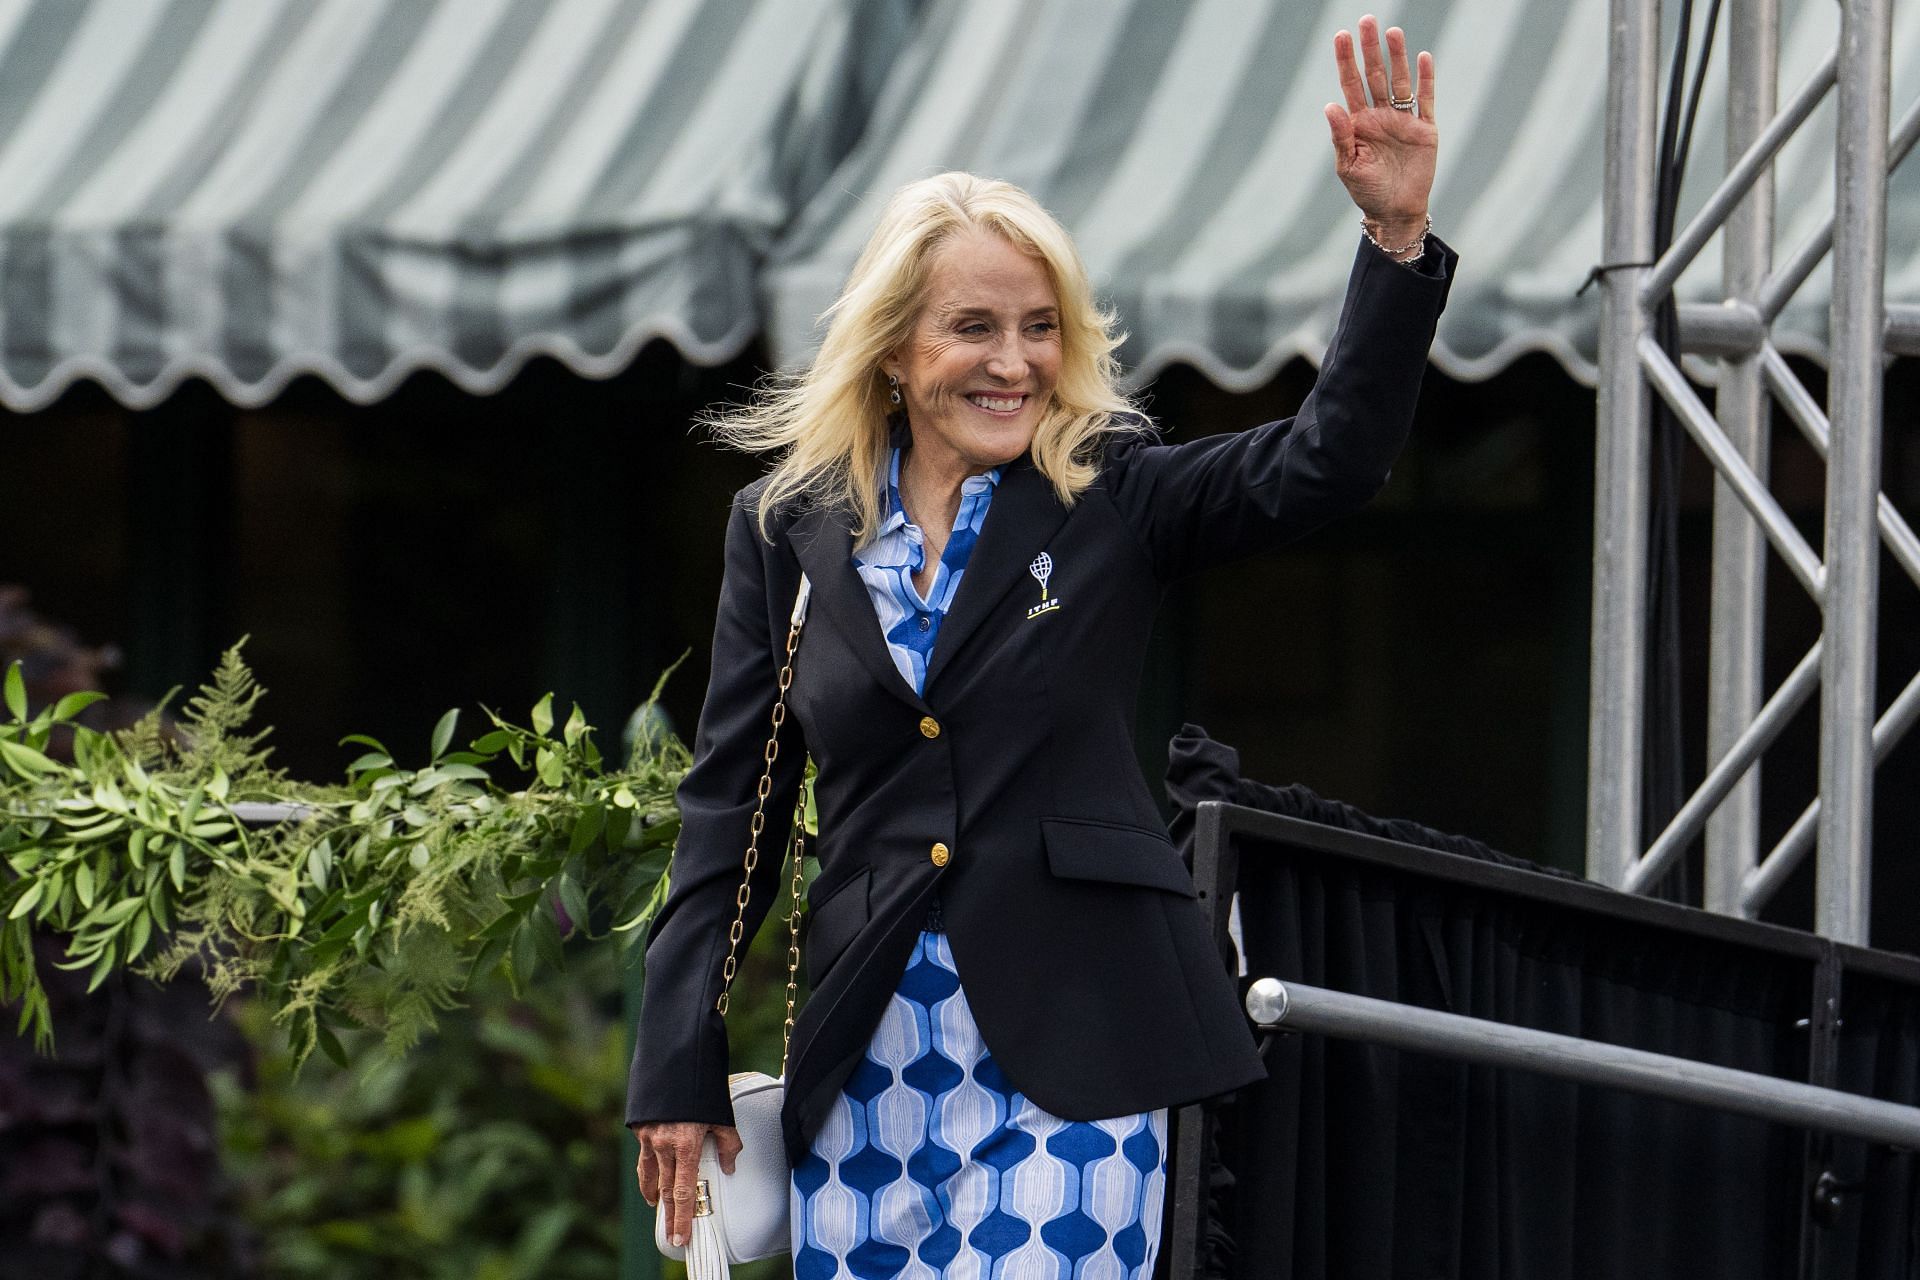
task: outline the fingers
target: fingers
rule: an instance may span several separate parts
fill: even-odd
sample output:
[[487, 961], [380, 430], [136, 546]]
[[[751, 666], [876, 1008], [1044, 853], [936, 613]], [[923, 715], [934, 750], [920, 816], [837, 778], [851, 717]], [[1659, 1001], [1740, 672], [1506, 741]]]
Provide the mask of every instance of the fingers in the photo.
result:
[[1389, 92], [1386, 67], [1381, 48], [1380, 30], [1377, 20], [1371, 15], [1364, 15], [1359, 22], [1359, 39], [1365, 70], [1365, 83], [1375, 106], [1387, 106]]
[[1435, 121], [1434, 106], [1434, 62], [1430, 52], [1423, 51], [1418, 55], [1419, 85], [1418, 106], [1421, 117], [1431, 123]]
[[735, 1160], [744, 1146], [736, 1128], [722, 1126], [713, 1130], [716, 1141], [716, 1152], [723, 1174], [732, 1175], [735, 1171]]
[[[675, 1124], [635, 1131], [641, 1147], [637, 1170], [642, 1195], [656, 1211], [665, 1215], [668, 1242], [677, 1247], [684, 1247], [690, 1237], [699, 1171], [700, 1148], [707, 1125]], [[736, 1134], [733, 1149], [738, 1150], [739, 1143]]]
[[1408, 60], [1405, 36], [1402, 29], [1396, 26], [1386, 30], [1387, 60], [1389, 79], [1389, 93], [1393, 99], [1404, 101], [1411, 97], [1413, 92], [1413, 82]]
[[1355, 63], [1352, 35], [1343, 29], [1335, 34], [1334, 48], [1339, 80], [1348, 112], [1359, 112], [1367, 109], [1368, 103], [1359, 72]]
[[670, 1243], [677, 1247], [685, 1247], [690, 1237], [695, 1202], [698, 1162], [697, 1149], [692, 1153], [675, 1151], [672, 1166], [672, 1174], [666, 1185], [670, 1187], [665, 1204], [665, 1210], [668, 1214], [668, 1234]]
[[651, 1206], [656, 1205], [659, 1198], [659, 1164], [654, 1154], [643, 1141], [637, 1161], [636, 1169], [639, 1189], [644, 1200]]
[[1335, 152], [1337, 172], [1345, 172], [1350, 163], [1353, 147], [1353, 126], [1347, 111], [1337, 104], [1329, 103], [1324, 106], [1324, 113], [1329, 124], [1332, 144]]

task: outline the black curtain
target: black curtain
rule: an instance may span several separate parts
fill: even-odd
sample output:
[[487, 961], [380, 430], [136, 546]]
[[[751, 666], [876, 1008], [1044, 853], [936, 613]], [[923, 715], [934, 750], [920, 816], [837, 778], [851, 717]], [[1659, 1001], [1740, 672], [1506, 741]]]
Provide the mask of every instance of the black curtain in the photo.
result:
[[[1269, 1047], [1270, 1078], [1218, 1110], [1218, 1158], [1232, 1178], [1214, 1180], [1211, 1273], [1249, 1278], [1696, 1279], [1799, 1276], [1809, 1138], [1799, 1130], [1615, 1091], [1314, 1036], [1283, 1035]], [[1238, 839], [1240, 926], [1249, 979], [1270, 976], [1805, 1081], [1814, 970], [1807, 958], [1447, 881], [1444, 869], [1469, 856], [1525, 868], [1526, 862], [1407, 823], [1385, 824], [1299, 788], [1270, 787], [1239, 778], [1237, 756], [1191, 725], [1172, 742], [1168, 780], [1176, 838], [1191, 842], [1193, 805], [1215, 798], [1431, 846], [1436, 874], [1413, 874], [1312, 848]], [[1912, 1157], [1843, 1143], [1824, 1146], [1844, 1187], [1833, 1223], [1815, 1228], [1821, 1277], [1914, 1276]], [[1841, 1086], [1904, 1101], [1920, 1096], [1920, 1000], [1909, 986], [1849, 983]]]

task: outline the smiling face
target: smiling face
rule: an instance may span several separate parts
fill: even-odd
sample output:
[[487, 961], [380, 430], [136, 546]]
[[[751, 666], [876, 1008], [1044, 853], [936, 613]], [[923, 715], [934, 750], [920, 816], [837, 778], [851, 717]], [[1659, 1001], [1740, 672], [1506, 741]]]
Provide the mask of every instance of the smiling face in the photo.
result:
[[921, 306], [907, 341], [882, 364], [883, 371], [899, 378], [919, 469], [928, 474], [979, 474], [1012, 461], [1027, 450], [1050, 405], [1061, 364], [1060, 317], [1057, 296], [1044, 263], [993, 232], [970, 230], [935, 249]]

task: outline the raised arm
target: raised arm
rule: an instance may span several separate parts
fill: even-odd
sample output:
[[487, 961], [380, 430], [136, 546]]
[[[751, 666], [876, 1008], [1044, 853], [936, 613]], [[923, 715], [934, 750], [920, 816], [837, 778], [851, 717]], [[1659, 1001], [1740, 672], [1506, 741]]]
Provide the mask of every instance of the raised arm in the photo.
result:
[[1337, 174], [1361, 210], [1364, 229], [1340, 313], [1314, 388], [1296, 418], [1171, 446], [1124, 437], [1109, 450], [1103, 481], [1123, 519], [1134, 529], [1163, 580], [1279, 545], [1363, 504], [1382, 486], [1407, 436], [1439, 313], [1445, 303], [1457, 259], [1451, 249], [1425, 229], [1438, 135], [1433, 122], [1433, 61], [1422, 52], [1417, 96], [1409, 72], [1404, 35], [1395, 27], [1386, 32], [1392, 70], [1380, 54], [1378, 25], [1370, 15], [1359, 23], [1366, 66], [1355, 68], [1353, 38], [1343, 30], [1333, 40], [1346, 105], [1326, 106]]

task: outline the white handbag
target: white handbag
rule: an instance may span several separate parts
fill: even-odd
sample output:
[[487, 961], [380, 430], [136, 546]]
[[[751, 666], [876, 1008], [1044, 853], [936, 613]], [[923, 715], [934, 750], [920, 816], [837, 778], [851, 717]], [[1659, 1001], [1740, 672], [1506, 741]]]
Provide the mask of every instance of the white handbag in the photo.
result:
[[[685, 1250], [668, 1244], [668, 1215], [664, 1201], [655, 1214], [655, 1242], [661, 1255], [686, 1262], [689, 1280], [730, 1280], [730, 1266], [772, 1256], [789, 1251], [789, 1199], [791, 1170], [787, 1161], [781, 1121], [785, 1077], [795, 1014], [804, 856], [806, 792], [803, 784], [797, 796], [792, 831], [792, 908], [789, 915], [789, 953], [781, 1076], [777, 1079], [758, 1072], [737, 1073], [728, 1078], [735, 1126], [742, 1143], [732, 1175], [722, 1172], [711, 1132], [704, 1137], [699, 1158], [691, 1232]], [[771, 773], [786, 712], [785, 700], [810, 596], [810, 581], [803, 575], [794, 603], [768, 743], [753, 816], [717, 1009], [725, 1017], [744, 932], [744, 916], [757, 863], [765, 800], [771, 790]]]
[[655, 1239], [662, 1256], [686, 1260], [689, 1280], [719, 1280], [730, 1275], [729, 1266], [781, 1254], [789, 1249], [789, 1167], [786, 1159], [780, 1117], [785, 1082], [758, 1072], [733, 1074], [729, 1081], [735, 1122], [743, 1144], [731, 1176], [721, 1171], [712, 1134], [705, 1136], [700, 1156], [695, 1208], [689, 1243], [684, 1250], [669, 1245], [666, 1236], [667, 1213], [656, 1215]]

